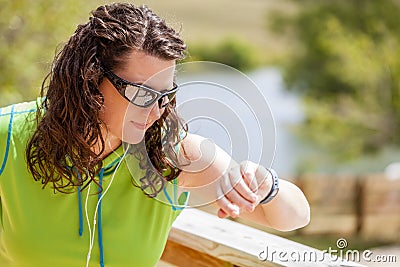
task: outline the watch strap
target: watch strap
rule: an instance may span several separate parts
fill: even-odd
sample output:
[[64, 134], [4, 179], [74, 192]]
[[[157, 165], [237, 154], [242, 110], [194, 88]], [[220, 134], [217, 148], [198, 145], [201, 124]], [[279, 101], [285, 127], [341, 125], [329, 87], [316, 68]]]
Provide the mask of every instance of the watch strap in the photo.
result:
[[267, 169], [271, 176], [273, 181], [271, 189], [267, 195], [263, 200], [261, 200], [259, 204], [265, 204], [271, 201], [277, 194], [279, 190], [279, 179], [278, 175], [275, 170], [271, 169], [273, 168], [269, 168]]

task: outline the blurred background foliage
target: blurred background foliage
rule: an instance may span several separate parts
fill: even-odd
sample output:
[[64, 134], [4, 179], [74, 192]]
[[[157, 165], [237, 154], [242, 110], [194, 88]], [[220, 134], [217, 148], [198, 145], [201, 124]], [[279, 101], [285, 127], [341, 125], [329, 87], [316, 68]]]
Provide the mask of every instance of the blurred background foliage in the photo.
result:
[[265, 64], [261, 58], [257, 56], [261, 53], [261, 51], [257, 52], [257, 47], [239, 38], [230, 37], [216, 44], [196, 43], [189, 45], [189, 52], [187, 57], [185, 60], [186, 62], [195, 61], [207, 61], [218, 62], [223, 63], [244, 72], [252, 70]]
[[[300, 135], [343, 159], [353, 158], [365, 153], [373, 153], [386, 146], [400, 144], [399, 128], [400, 123], [400, 25], [397, 20], [400, 16], [400, 0], [367, 0], [325, 1], [311, 0], [297, 1], [291, 0], [273, 1], [255, 0], [251, 1], [221, 0], [217, 3], [211, 0], [182, 2], [178, 0], [160, 1], [131, 1], [138, 5], [147, 4], [176, 28], [181, 28], [182, 34], [189, 44], [188, 60], [207, 60], [225, 63], [245, 72], [264, 66], [279, 67], [283, 74], [288, 88], [303, 96], [306, 120], [298, 130]], [[100, 4], [113, 1], [39, 0], [34, 2], [27, 0], [0, 0], [0, 106], [31, 99], [38, 96], [42, 80], [48, 71], [57, 48], [65, 42], [79, 23], [86, 22], [90, 12]]]
[[400, 141], [399, 129], [400, 123], [400, 1], [384, 0], [379, 1], [371, 0], [324, 1], [307, 0], [305, 1], [293, 1], [298, 7], [296, 13], [289, 15], [277, 12], [272, 13], [268, 16], [269, 28], [280, 36], [285, 33], [288, 41], [295, 43], [290, 55], [281, 61], [283, 73], [288, 88], [303, 93], [307, 118], [300, 130], [301, 134], [327, 148], [340, 158], [349, 159], [364, 153], [375, 152], [386, 145], [398, 145]]
[[[88, 12], [92, 7], [86, 1], [66, 0], [62, 1], [44, 0], [37, 0], [33, 1], [21, 0], [12, 1], [6, 0], [0, 0], [0, 85], [1, 91], [0, 106], [33, 98], [38, 95], [43, 78], [50, 69], [51, 61], [55, 54], [55, 49], [61, 42], [66, 41], [68, 36], [72, 33], [76, 27], [76, 22], [86, 20]], [[86, 12], [79, 12], [82, 8]]]

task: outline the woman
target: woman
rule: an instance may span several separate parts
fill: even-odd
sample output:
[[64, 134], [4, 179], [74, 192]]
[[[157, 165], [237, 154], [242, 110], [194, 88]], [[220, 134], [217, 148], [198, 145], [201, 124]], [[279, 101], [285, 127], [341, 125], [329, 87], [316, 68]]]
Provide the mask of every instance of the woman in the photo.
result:
[[[186, 193], [170, 206], [156, 199], [162, 195], [168, 196], [170, 181], [190, 189], [213, 184], [213, 189], [205, 192], [217, 196], [218, 217], [244, 217], [275, 229], [289, 230], [304, 226], [309, 221], [309, 210], [307, 202], [300, 190], [290, 183], [280, 179], [280, 192], [272, 199], [277, 190], [266, 169], [251, 162], [236, 164], [221, 149], [217, 148], [215, 160], [210, 161], [210, 149], [202, 149], [203, 138], [187, 133], [174, 109], [177, 86], [174, 79], [176, 61], [183, 58], [186, 47], [179, 35], [147, 7], [136, 7], [130, 4], [115, 4], [98, 7], [85, 25], [80, 25], [54, 60], [52, 68], [42, 87], [42, 97], [36, 101], [9, 106], [0, 110], [0, 132], [1, 136], [0, 155], [5, 155], [0, 170], [0, 266], [153, 266], [161, 256], [171, 225], [180, 212], [178, 205], [185, 202]], [[136, 161], [134, 170], [129, 170], [122, 158], [132, 154]], [[132, 144], [127, 148], [120, 144]], [[264, 199], [268, 204], [259, 204]]]

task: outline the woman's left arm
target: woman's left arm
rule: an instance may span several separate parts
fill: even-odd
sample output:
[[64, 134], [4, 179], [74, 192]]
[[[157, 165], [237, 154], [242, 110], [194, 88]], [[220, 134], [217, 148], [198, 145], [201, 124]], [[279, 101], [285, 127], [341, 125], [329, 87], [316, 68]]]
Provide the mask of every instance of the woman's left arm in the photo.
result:
[[271, 201], [262, 205], [258, 203], [270, 192], [273, 183], [272, 176], [263, 166], [247, 161], [238, 164], [224, 151], [211, 141], [197, 135], [189, 134], [182, 143], [184, 153], [179, 154], [190, 163], [185, 166], [178, 178], [182, 187], [191, 192], [191, 198], [208, 200], [213, 199], [218, 209], [218, 216], [222, 218], [227, 216], [236, 217], [241, 217], [272, 228], [283, 231], [295, 230], [308, 224], [310, 217], [309, 205], [304, 195], [298, 187], [286, 180], [279, 179], [279, 192]]

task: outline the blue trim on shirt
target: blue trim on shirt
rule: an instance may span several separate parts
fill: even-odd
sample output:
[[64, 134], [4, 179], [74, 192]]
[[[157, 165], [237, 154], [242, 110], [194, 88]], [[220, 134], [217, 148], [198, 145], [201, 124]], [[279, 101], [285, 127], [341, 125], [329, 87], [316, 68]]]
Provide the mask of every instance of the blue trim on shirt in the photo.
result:
[[[13, 111], [13, 110], [15, 106], [14, 104], [12, 107], [12, 108], [11, 112], [6, 113], [2, 114], [1, 113], [0, 111], [0, 117], [2, 116], [11, 115], [21, 114], [33, 112], [37, 110], [38, 109], [34, 109], [22, 111]], [[1, 112], [2, 109], [0, 109]]]
[[[164, 187], [163, 191], [168, 201], [171, 206], [173, 211], [183, 210], [185, 205], [181, 206], [179, 204], [177, 198], [178, 200], [177, 193], [177, 182], [175, 178], [173, 181], [174, 190], [173, 188], [174, 194], [174, 198], [175, 202], [173, 202], [166, 189], [167, 186]], [[185, 191], [184, 193], [186, 193]]]
[[102, 168], [99, 174], [99, 186], [100, 186], [98, 190], [98, 216], [97, 220], [98, 222], [98, 239], [99, 253], [99, 257], [100, 267], [104, 267], [104, 254], [103, 239], [102, 220], [102, 185], [104, 172], [104, 168]]
[[[79, 236], [81, 236], [82, 238], [83, 230], [83, 218], [82, 203], [82, 199], [81, 186], [78, 186], [78, 204], [79, 222], [79, 231], [78, 229]], [[78, 174], [79, 179], [80, 178], [80, 174]]]
[[[10, 120], [8, 129], [8, 133], [6, 147], [5, 154], [0, 171], [0, 175], [1, 175], [5, 168], [8, 156], [10, 144], [12, 131], [12, 127], [14, 115], [14, 111], [15, 105], [12, 105], [10, 115]], [[2, 115], [4, 115], [3, 113]]]

